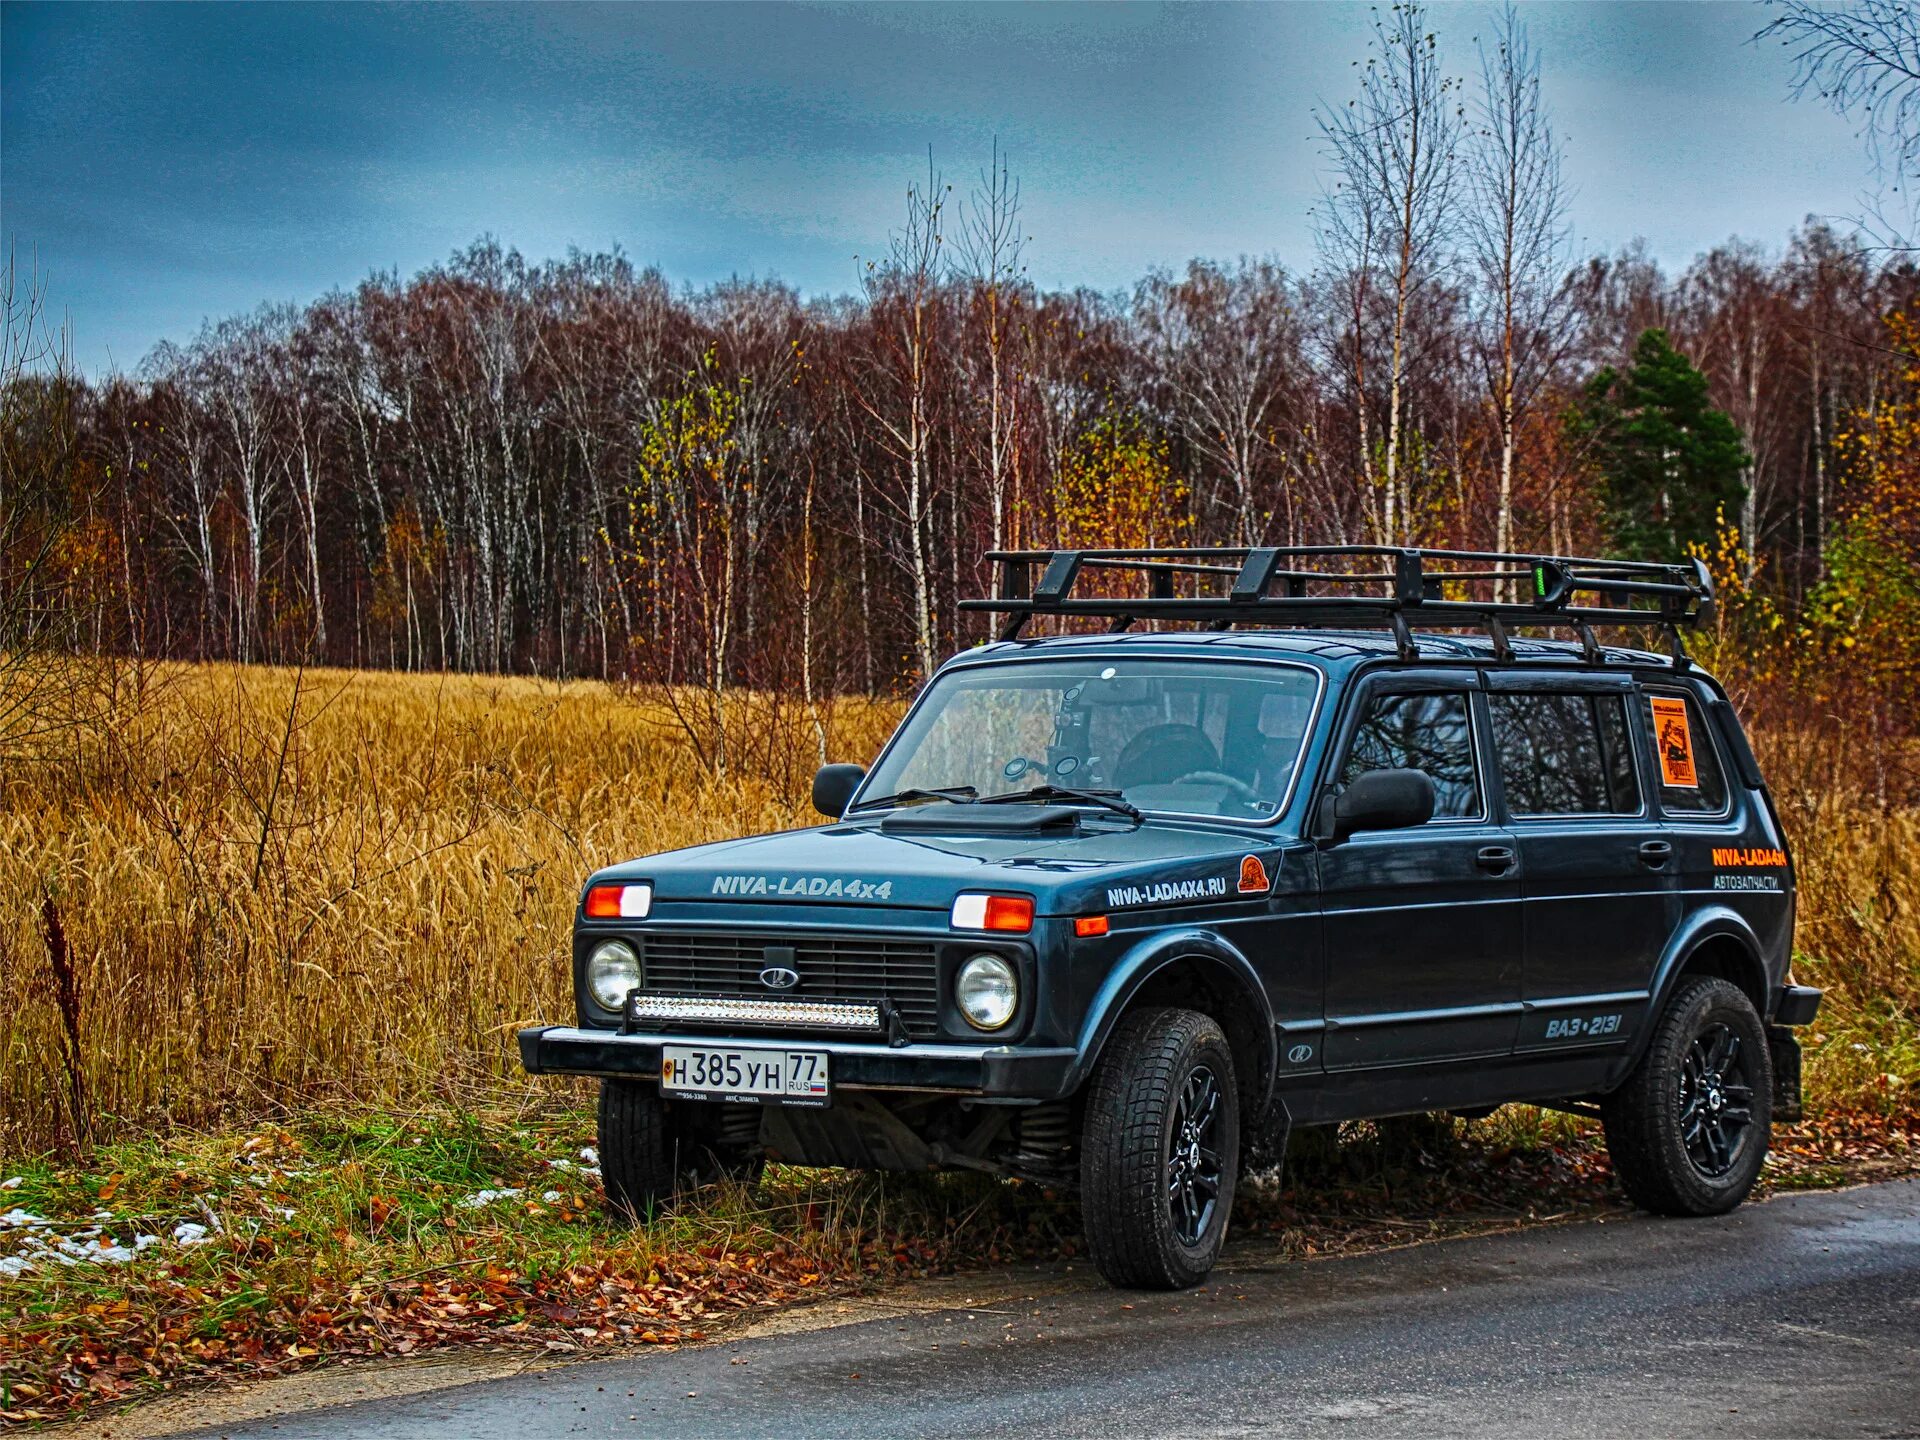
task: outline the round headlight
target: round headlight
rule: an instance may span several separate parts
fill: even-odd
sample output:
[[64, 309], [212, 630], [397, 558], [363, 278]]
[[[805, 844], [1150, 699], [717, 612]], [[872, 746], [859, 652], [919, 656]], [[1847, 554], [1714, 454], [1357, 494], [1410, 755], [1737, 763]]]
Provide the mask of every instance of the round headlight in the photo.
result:
[[960, 969], [955, 986], [956, 1002], [968, 1022], [976, 1028], [991, 1031], [1004, 1027], [1014, 1015], [1018, 999], [1018, 981], [1012, 965], [1004, 958], [991, 954], [979, 954], [967, 960]]
[[586, 987], [597, 1005], [606, 1011], [619, 1012], [624, 1007], [628, 994], [641, 984], [641, 968], [638, 955], [630, 945], [621, 940], [609, 940], [596, 947], [590, 956], [586, 969]]

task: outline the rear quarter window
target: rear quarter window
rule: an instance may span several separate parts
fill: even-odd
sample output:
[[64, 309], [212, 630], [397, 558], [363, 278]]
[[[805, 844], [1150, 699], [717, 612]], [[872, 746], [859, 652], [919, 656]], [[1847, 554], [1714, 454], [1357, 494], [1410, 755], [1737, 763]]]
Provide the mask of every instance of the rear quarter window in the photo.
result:
[[1623, 697], [1617, 693], [1496, 693], [1489, 697], [1494, 740], [1508, 811], [1516, 817], [1630, 815], [1642, 810], [1629, 738]]
[[1680, 817], [1721, 815], [1728, 810], [1728, 789], [1724, 770], [1704, 713], [1692, 694], [1657, 690], [1644, 693], [1641, 702], [1654, 752], [1655, 772], [1661, 807], [1666, 813]]

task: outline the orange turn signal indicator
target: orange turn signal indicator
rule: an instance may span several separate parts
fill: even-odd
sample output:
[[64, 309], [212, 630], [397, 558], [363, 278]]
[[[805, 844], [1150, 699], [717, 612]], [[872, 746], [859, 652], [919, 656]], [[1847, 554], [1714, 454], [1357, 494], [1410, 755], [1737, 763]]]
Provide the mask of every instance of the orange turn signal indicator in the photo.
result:
[[1109, 919], [1106, 914], [1098, 915], [1077, 917], [1074, 921], [1074, 932], [1077, 937], [1086, 938], [1102, 936], [1109, 932]]

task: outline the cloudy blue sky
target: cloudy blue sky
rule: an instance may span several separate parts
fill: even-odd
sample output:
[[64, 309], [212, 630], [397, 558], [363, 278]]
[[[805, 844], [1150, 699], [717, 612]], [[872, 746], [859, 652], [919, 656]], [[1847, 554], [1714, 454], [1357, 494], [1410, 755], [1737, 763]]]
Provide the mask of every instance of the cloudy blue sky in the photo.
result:
[[[776, 274], [814, 294], [851, 288], [859, 254], [879, 251], [930, 145], [949, 180], [971, 177], [998, 136], [1023, 184], [1033, 275], [1040, 283], [1118, 286], [1194, 255], [1273, 254], [1295, 267], [1312, 264], [1311, 208], [1321, 185], [1312, 109], [1346, 97], [1369, 30], [1365, 5], [1158, 6], [698, 6], [44, 5], [7, 2], [0, 11], [0, 233], [38, 261], [88, 371], [132, 367], [158, 338], [190, 336], [203, 319], [273, 300], [303, 300], [381, 268], [412, 272], [487, 231], [535, 258], [614, 245], [692, 284], [736, 273]], [[1747, 42], [1766, 12], [1749, 3], [1525, 5], [1576, 190], [1574, 225], [1583, 247], [1609, 250], [1640, 235], [1671, 265], [1736, 233], [1777, 245], [1805, 215], [1852, 212], [1867, 171], [1850, 127], [1814, 104], [1788, 102], [1784, 56]], [[1441, 5], [1434, 16], [1449, 69], [1470, 73], [1491, 6]]]

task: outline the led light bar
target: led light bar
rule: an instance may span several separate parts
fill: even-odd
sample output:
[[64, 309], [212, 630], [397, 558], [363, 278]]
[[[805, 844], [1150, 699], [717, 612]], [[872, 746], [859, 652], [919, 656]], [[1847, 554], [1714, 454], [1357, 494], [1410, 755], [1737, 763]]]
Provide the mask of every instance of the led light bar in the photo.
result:
[[711, 998], [640, 993], [631, 998], [629, 1014], [634, 1022], [665, 1022], [732, 1023], [763, 1026], [789, 1026], [877, 1031], [882, 1028], [878, 1005], [805, 1000]]

